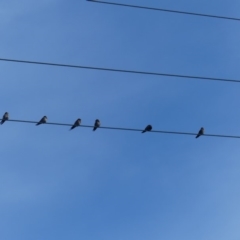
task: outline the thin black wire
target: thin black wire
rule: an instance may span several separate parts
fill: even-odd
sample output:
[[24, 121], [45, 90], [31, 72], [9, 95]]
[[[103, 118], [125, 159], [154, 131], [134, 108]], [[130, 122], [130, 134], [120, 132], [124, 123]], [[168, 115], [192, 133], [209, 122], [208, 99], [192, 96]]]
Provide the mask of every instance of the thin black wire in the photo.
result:
[[91, 2], [105, 4], [112, 5], [125, 7], [136, 8], [149, 10], [162, 11], [166, 12], [182, 14], [198, 16], [203, 17], [217, 18], [220, 19], [229, 20], [240, 21], [240, 18], [229, 17], [213, 15], [205, 14], [190, 12], [181, 11], [173, 10], [158, 8], [149, 7], [134, 5], [125, 4], [109, 2], [102, 1], [88, 0], [86, 1]]
[[107, 71], [116, 72], [127, 73], [136, 74], [151, 75], [158, 76], [173, 77], [182, 78], [195, 79], [202, 80], [219, 81], [233, 83], [240, 83], [240, 80], [233, 79], [217, 78], [210, 77], [192, 76], [187, 75], [171, 74], [166, 73], [150, 72], [143, 71], [127, 70], [122, 69], [104, 68], [98, 67], [84, 66], [78, 65], [62, 64], [58, 63], [40, 62], [36, 61], [22, 60], [10, 59], [0, 58], [0, 61], [12, 62], [19, 63], [32, 64], [43, 65], [61, 67], [76, 68], [92, 70]]
[[[198, 134], [194, 133], [185, 132], [167, 131], [157, 130], [153, 130], [148, 133], [158, 133], [167, 134], [184, 135], [188, 135], [195, 136]], [[144, 130], [142, 129], [125, 128], [115, 127], [97, 127], [99, 128], [111, 130], [115, 130], [130, 131], [141, 132]], [[240, 139], [240, 136], [221, 135], [219, 134], [205, 134], [202, 136], [212, 137], [231, 138], [236, 138]], [[7, 120], [5, 121], [16, 122], [25, 123], [36, 124], [39, 122], [37, 121], [19, 120]], [[51, 125], [66, 126], [70, 127], [74, 125], [72, 124], [56, 123], [46, 122], [48, 123], [43, 123], [46, 124]], [[95, 126], [89, 125], [79, 125], [81, 126], [76, 126], [79, 127], [92, 128]], [[1, 118], [0, 120], [2, 120]]]

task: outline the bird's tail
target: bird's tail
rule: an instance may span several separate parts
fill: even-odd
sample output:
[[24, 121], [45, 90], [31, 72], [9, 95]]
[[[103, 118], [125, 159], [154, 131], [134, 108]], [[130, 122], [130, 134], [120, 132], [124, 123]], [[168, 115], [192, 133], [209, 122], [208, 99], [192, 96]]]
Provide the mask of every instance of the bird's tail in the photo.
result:
[[201, 135], [197, 135], [196, 138], [197, 138]]
[[40, 125], [40, 123], [37, 123], [36, 126]]
[[94, 127], [93, 130], [94, 131], [98, 128]]
[[145, 133], [146, 131], [147, 130], [143, 130], [142, 133]]

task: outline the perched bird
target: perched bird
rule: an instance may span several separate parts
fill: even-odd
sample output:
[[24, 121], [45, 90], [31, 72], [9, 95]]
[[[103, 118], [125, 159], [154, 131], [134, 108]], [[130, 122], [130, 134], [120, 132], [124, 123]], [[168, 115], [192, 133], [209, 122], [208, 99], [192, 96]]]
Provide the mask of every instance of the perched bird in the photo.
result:
[[151, 125], [147, 125], [145, 129], [145, 130], [142, 131], [142, 133], [145, 133], [147, 131], [151, 131], [152, 130], [152, 126]]
[[81, 119], [77, 119], [73, 125], [70, 129], [71, 130], [78, 126], [80, 126], [81, 122]]
[[94, 132], [99, 126], [100, 128], [100, 121], [101, 120], [97, 119], [96, 118], [93, 130]]
[[36, 126], [42, 124], [46, 123], [47, 121], [47, 116], [44, 116], [36, 125]]
[[196, 137], [197, 138], [204, 134], [204, 128], [202, 127], [199, 131]]
[[2, 124], [7, 120], [9, 119], [9, 115], [8, 112], [5, 112], [5, 113], [2, 118], [1, 123]]

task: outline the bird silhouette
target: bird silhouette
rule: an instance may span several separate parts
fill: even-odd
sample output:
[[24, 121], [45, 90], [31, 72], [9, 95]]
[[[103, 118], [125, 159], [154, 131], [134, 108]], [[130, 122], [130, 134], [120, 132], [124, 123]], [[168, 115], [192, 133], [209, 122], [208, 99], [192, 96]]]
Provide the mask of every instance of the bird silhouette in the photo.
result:
[[204, 134], [204, 128], [202, 127], [199, 131], [196, 137], [197, 138]]
[[80, 126], [81, 122], [81, 119], [77, 119], [73, 125], [70, 129], [71, 130], [78, 126]]
[[9, 119], [9, 113], [7, 112], [6, 111], [2, 118], [1, 123], [2, 124], [7, 120]]
[[37, 126], [41, 124], [43, 124], [47, 122], [47, 116], [45, 116], [35, 125]]
[[101, 120], [97, 119], [96, 118], [93, 130], [94, 132], [99, 126], [100, 128], [100, 121]]
[[151, 125], [147, 125], [145, 129], [145, 130], [142, 131], [142, 133], [144, 133], [148, 131], [151, 131], [152, 130], [152, 126]]

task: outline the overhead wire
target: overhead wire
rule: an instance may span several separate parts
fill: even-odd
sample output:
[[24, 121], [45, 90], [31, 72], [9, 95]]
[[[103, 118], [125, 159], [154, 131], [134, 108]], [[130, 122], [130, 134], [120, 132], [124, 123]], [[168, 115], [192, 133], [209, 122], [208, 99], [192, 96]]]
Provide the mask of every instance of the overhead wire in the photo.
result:
[[214, 15], [198, 13], [183, 11], [174, 10], [166, 9], [151, 7], [135, 5], [125, 4], [119, 3], [94, 0], [86, 0], [89, 2], [104, 4], [112, 5], [117, 6], [133, 8], [149, 10], [159, 11], [173, 13], [189, 15], [192, 15], [201, 17], [205, 17], [221, 19], [228, 20], [240, 21], [240, 18], [230, 17]]
[[[198, 133], [182, 132], [178, 131], [153, 130], [148, 132], [149, 133], [155, 133], [168, 134], [183, 135], [187, 135], [196, 136], [197, 134]], [[143, 130], [144, 129], [127, 128], [115, 127], [101, 126], [97, 128], [111, 130], [113, 130], [127, 131], [142, 132]], [[217, 134], [205, 134], [201, 136], [212, 137], [229, 138], [240, 139], [240, 136], [227, 135]], [[8, 120], [4, 120], [6, 121], [24, 123], [32, 124], [36, 124], [40, 121], [19, 120], [16, 120], [10, 119]], [[73, 124], [57, 123], [49, 122], [41, 124], [43, 125], [47, 124], [48, 125], [66, 126], [70, 127], [74, 125]], [[92, 125], [80, 125], [76, 127], [93, 128], [94, 126]], [[2, 120], [1, 118], [0, 120]]]
[[218, 81], [232, 83], [240, 83], [240, 80], [236, 79], [223, 78], [207, 77], [198, 76], [184, 75], [167, 73], [153, 72], [144, 71], [130, 70], [122, 69], [110, 68], [96, 67], [90, 66], [76, 65], [57, 63], [44, 62], [25, 60], [12, 59], [4, 58], [0, 58], [0, 61], [11, 62], [18, 63], [31, 64], [42, 65], [60, 67], [75, 68], [91, 70], [104, 71], [115, 72], [126, 73], [135, 74], [150, 75], [154, 76], [173, 77], [179, 78], [194, 79], [203, 80], [214, 81]]

